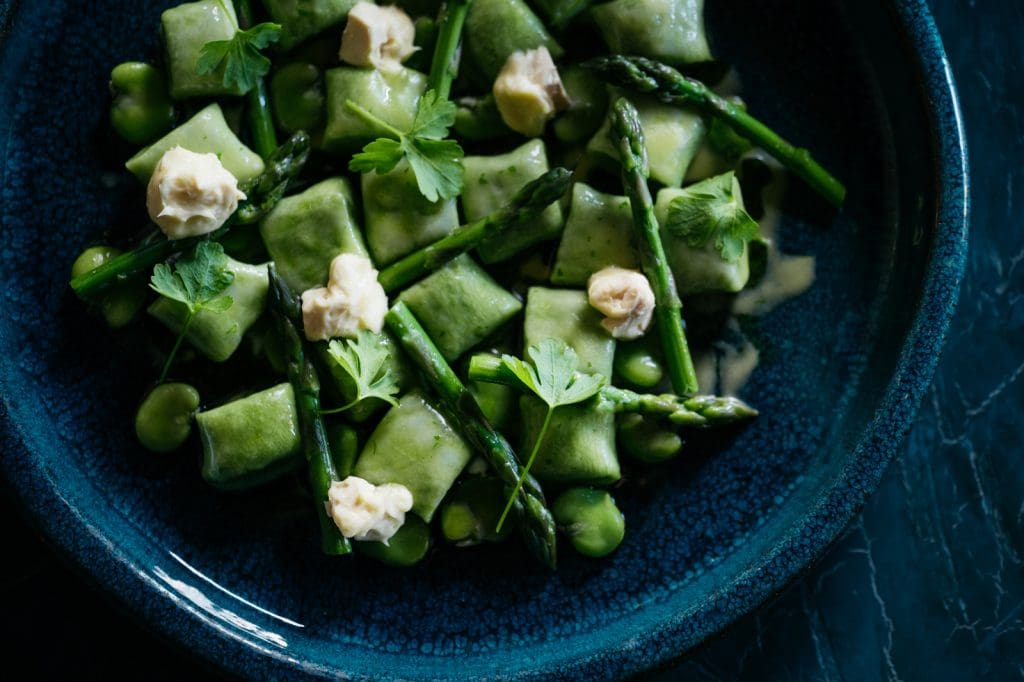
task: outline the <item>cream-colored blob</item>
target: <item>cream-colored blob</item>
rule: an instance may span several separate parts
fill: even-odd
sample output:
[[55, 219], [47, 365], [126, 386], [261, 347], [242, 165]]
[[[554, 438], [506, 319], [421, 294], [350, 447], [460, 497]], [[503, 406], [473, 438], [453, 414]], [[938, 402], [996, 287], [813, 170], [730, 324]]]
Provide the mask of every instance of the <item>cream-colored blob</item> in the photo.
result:
[[550, 53], [545, 46], [527, 51], [516, 51], [507, 58], [493, 85], [493, 93], [497, 107], [505, 123], [513, 130], [527, 136], [533, 137], [541, 135], [548, 120], [554, 117], [556, 113], [569, 107], [570, 102]]
[[384, 71], [396, 71], [400, 69], [402, 62], [416, 51], [414, 23], [404, 11], [395, 6], [380, 6], [367, 2], [358, 2], [349, 13], [339, 53], [340, 60], [355, 66], [372, 67]]
[[340, 337], [355, 338], [361, 328], [380, 333], [388, 307], [387, 296], [377, 278], [378, 272], [367, 258], [353, 254], [340, 254], [331, 262], [329, 280], [327, 287], [310, 289], [302, 294], [302, 306], [304, 333], [309, 341], [327, 340]]
[[588, 297], [590, 305], [606, 316], [602, 323], [615, 339], [628, 340], [637, 339], [644, 335], [651, 323], [655, 305], [655, 297], [647, 278], [640, 272], [611, 265], [591, 275], [588, 282]]
[[211, 153], [199, 154], [177, 146], [164, 153], [150, 179], [147, 191], [147, 208], [150, 216], [171, 241], [209, 233], [221, 227], [236, 210], [239, 202], [247, 196], [238, 189], [238, 181], [223, 165], [216, 155]]
[[346, 538], [362, 541], [388, 542], [404, 523], [406, 514], [413, 506], [413, 495], [404, 485], [392, 483], [376, 486], [359, 477], [349, 476], [343, 480], [332, 482], [328, 492], [327, 510], [341, 532]]

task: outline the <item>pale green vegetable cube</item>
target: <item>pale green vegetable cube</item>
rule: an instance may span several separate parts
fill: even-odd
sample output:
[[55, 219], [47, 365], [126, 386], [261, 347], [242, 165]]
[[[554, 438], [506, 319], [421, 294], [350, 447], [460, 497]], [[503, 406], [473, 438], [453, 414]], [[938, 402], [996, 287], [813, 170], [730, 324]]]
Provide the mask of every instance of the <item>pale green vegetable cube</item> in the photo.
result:
[[[461, 198], [464, 215], [468, 222], [476, 221], [505, 206], [522, 187], [550, 170], [543, 141], [536, 138], [507, 153], [493, 156], [468, 156], [464, 159], [465, 185]], [[535, 219], [512, 227], [496, 237], [481, 244], [477, 251], [483, 263], [493, 263], [508, 259], [532, 245], [558, 236], [563, 228], [563, 216], [557, 201], [547, 208]]]
[[447, 360], [454, 360], [495, 332], [523, 308], [518, 299], [502, 287], [468, 255], [462, 255], [402, 293], [398, 300], [405, 302]]
[[634, 230], [630, 202], [628, 197], [601, 193], [583, 183], [576, 183], [573, 189], [572, 201], [551, 277], [553, 284], [585, 286], [592, 274], [608, 266], [618, 266], [624, 268], [638, 268], [638, 255], [634, 246]]
[[375, 172], [362, 174], [362, 196], [367, 243], [377, 266], [385, 266], [421, 247], [430, 244], [447, 235], [459, 225], [456, 199], [431, 202], [425, 198], [419, 189], [414, 175], [407, 162], [403, 161], [392, 171], [382, 175]]
[[429, 522], [443, 499], [471, 458], [473, 452], [443, 414], [416, 392], [403, 396], [398, 406], [391, 408], [369, 438], [355, 466], [353, 474], [374, 484], [397, 483], [409, 489], [413, 497], [412, 511]]
[[511, 54], [517, 51], [527, 51], [544, 45], [555, 59], [562, 55], [563, 50], [549, 33], [540, 19], [523, 0], [474, 0], [470, 5], [465, 24], [465, 55], [463, 62], [467, 67], [476, 71], [489, 88]]
[[297, 295], [309, 289], [325, 285], [328, 280], [331, 261], [339, 254], [346, 253], [368, 256], [355, 216], [351, 189], [346, 179], [338, 177], [323, 181], [298, 194], [283, 199], [261, 222], [260, 231], [268, 252], [276, 264], [279, 274]]
[[236, 85], [225, 86], [223, 82], [224, 70], [223, 62], [214, 72], [200, 75], [197, 71], [197, 64], [201, 50], [208, 42], [231, 40], [238, 29], [238, 22], [232, 2], [225, 0], [202, 0], [179, 5], [164, 12], [161, 19], [167, 54], [171, 97], [175, 99], [245, 94]]
[[412, 125], [420, 97], [426, 89], [427, 78], [424, 74], [408, 68], [403, 68], [393, 73], [387, 73], [374, 69], [366, 69], [345, 66], [331, 69], [326, 72], [327, 121], [323, 141], [324, 148], [329, 151], [347, 154], [357, 151], [365, 144], [380, 136], [387, 136], [387, 132], [356, 114], [345, 104], [350, 100], [383, 121], [401, 131], [408, 131]]
[[672, 234], [666, 227], [669, 214], [669, 206], [672, 200], [684, 194], [682, 189], [663, 189], [658, 192], [655, 208], [655, 214], [659, 224], [667, 259], [675, 278], [678, 293], [683, 296], [710, 292], [737, 293], [745, 287], [749, 279], [749, 248], [745, 248], [739, 259], [733, 263], [723, 260], [713, 238], [700, 247], [691, 247], [684, 238]]
[[611, 51], [621, 54], [645, 56], [674, 65], [680, 65], [712, 60], [704, 25], [704, 0], [615, 0], [593, 7], [592, 15], [600, 32]]
[[[533, 468], [535, 475], [542, 480], [581, 483], [606, 484], [618, 480], [621, 475], [615, 444], [614, 412], [581, 405], [557, 407]], [[579, 357], [582, 371], [611, 376], [616, 341], [600, 326], [602, 316], [589, 306], [586, 292], [535, 287], [529, 289], [524, 324], [524, 349], [548, 338], [560, 339], [574, 349]], [[521, 403], [524, 426], [523, 448], [533, 447], [547, 407], [535, 396], [523, 396]]]
[[[224, 362], [237, 350], [245, 333], [262, 314], [265, 308], [269, 279], [266, 265], [251, 265], [228, 258], [227, 269], [234, 274], [234, 280], [222, 296], [231, 296], [233, 304], [223, 312], [203, 310], [196, 314], [189, 326], [185, 338], [190, 344], [208, 358], [217, 362]], [[179, 333], [184, 326], [188, 310], [186, 304], [160, 296], [149, 308], [148, 312], [175, 333]]]
[[[679, 187], [704, 138], [706, 126], [704, 120], [698, 113], [673, 105], [665, 104], [644, 96], [630, 96], [630, 100], [636, 107], [644, 134], [648, 153], [651, 178], [668, 187]], [[607, 119], [586, 147], [589, 152], [604, 156], [617, 166], [619, 162], [617, 151], [612, 145], [609, 135], [609, 124]], [[619, 96], [613, 92], [612, 99], [613, 103]]]
[[240, 181], [248, 180], [264, 172], [264, 162], [259, 156], [242, 143], [227, 124], [220, 106], [214, 103], [201, 110], [190, 119], [153, 144], [143, 149], [125, 163], [126, 168], [142, 182], [147, 183], [165, 152], [177, 145], [196, 153], [212, 153], [217, 155], [226, 169]]
[[597, 373], [611, 379], [615, 347], [615, 341], [601, 325], [603, 316], [589, 305], [586, 291], [577, 290], [531, 287], [528, 292], [524, 325], [524, 350], [548, 338], [560, 339], [567, 344], [576, 352], [581, 364], [580, 370], [589, 373]]
[[237, 489], [254, 486], [272, 479], [291, 469], [300, 461], [301, 442], [298, 417], [293, 390], [287, 382], [195, 415], [203, 448], [202, 476], [207, 482], [220, 488]]
[[288, 50], [309, 38], [328, 29], [342, 24], [357, 0], [262, 0], [272, 20], [282, 26], [279, 44], [282, 49]]

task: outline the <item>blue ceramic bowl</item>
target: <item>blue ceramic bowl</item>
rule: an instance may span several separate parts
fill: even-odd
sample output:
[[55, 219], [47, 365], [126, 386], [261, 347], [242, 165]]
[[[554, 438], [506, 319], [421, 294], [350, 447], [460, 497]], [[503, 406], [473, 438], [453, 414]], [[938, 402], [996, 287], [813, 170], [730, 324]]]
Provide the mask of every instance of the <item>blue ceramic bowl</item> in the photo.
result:
[[85, 312], [66, 287], [69, 265], [80, 248], [112, 225], [138, 221], [138, 189], [112, 159], [106, 121], [108, 72], [120, 60], [144, 58], [155, 48], [160, 2], [54, 2], [0, 2], [0, 117], [3, 196], [0, 206], [0, 378], [4, 477], [39, 528], [94, 581], [147, 624], [193, 653], [239, 674], [279, 678], [306, 674], [392, 678], [565, 677], [591, 680], [616, 677], [667, 663], [766, 602], [819, 556], [865, 503], [900, 444], [936, 365], [964, 266], [967, 220], [966, 158], [955, 93], [938, 36], [923, 0], [794, 3], [789, 0], [715, 0], [707, 4], [718, 54], [740, 67], [750, 108], [790, 138], [810, 148], [850, 186], [848, 205], [830, 228], [790, 210], [781, 230], [787, 250], [818, 257], [818, 282], [807, 294], [775, 310], [754, 329], [763, 357], [745, 395], [763, 411], [759, 420], [718, 453], [693, 450], [688, 460], [634, 481], [621, 494], [630, 532], [620, 550], [604, 561], [590, 561], [565, 553], [557, 574], [538, 569], [516, 546], [438, 552], [424, 566], [405, 572], [320, 556], [307, 504], [287, 484], [246, 496], [223, 496], [203, 486], [192, 458], [147, 455], [132, 439], [131, 417], [151, 370], [128, 334], [114, 334]]

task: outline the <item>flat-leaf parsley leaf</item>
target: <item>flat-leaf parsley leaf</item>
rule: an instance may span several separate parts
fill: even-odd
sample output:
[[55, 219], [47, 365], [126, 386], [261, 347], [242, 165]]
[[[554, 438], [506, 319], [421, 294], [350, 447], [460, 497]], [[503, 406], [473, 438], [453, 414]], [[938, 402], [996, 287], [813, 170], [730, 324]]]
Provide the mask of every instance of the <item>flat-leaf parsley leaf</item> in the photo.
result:
[[367, 330], [360, 330], [356, 339], [332, 340], [328, 346], [328, 352], [333, 361], [351, 378], [355, 388], [355, 397], [346, 405], [335, 410], [323, 411], [324, 414], [344, 411], [369, 398], [377, 398], [394, 406], [398, 404], [395, 396], [399, 393], [399, 387], [394, 377], [388, 373], [387, 361], [391, 354], [382, 342], [380, 335]]
[[608, 381], [603, 375], [579, 372], [579, 359], [575, 351], [562, 341], [552, 338], [548, 338], [528, 349], [529, 363], [510, 355], [502, 355], [502, 362], [524, 385], [546, 404], [547, 411], [529, 456], [503, 511], [496, 528], [500, 530], [537, 455], [550, 424], [553, 413], [557, 407], [581, 402], [595, 396]]
[[224, 63], [223, 86], [230, 88], [237, 87], [243, 94], [248, 92], [270, 71], [271, 61], [260, 52], [280, 38], [281, 28], [280, 24], [265, 22], [246, 30], [239, 29], [230, 40], [211, 41], [205, 44], [200, 51], [196, 66], [197, 73], [201, 75], [212, 73]]
[[438, 97], [434, 90], [429, 90], [421, 97], [413, 123], [408, 131], [401, 131], [352, 101], [346, 103], [347, 107], [370, 124], [387, 132], [392, 137], [382, 137], [371, 142], [352, 158], [348, 168], [355, 172], [376, 172], [382, 174], [391, 171], [403, 159], [407, 160], [414, 174], [420, 191], [430, 202], [457, 197], [462, 190], [464, 173], [463, 160], [464, 152], [457, 142], [445, 138], [454, 122], [457, 108], [450, 100]]
[[747, 243], [760, 237], [758, 223], [745, 211], [740, 186], [733, 171], [710, 178], [683, 189], [681, 194], [670, 202], [665, 228], [673, 235], [683, 238], [690, 247], [700, 248], [712, 239], [723, 260], [730, 263], [736, 263], [744, 252]]
[[163, 383], [175, 356], [195, 316], [202, 311], [217, 313], [224, 312], [233, 305], [233, 298], [223, 293], [234, 282], [234, 273], [227, 269], [228, 259], [219, 243], [204, 240], [198, 244], [192, 253], [178, 260], [173, 267], [162, 263], [155, 266], [149, 286], [160, 295], [186, 306], [186, 316], [175, 344], [165, 363], [158, 383]]

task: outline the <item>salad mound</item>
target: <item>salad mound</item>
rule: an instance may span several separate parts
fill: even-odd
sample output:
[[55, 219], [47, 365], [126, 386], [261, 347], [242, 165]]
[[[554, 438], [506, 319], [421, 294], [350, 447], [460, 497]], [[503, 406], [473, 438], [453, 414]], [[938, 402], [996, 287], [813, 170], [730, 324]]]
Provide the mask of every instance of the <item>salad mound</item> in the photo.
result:
[[[115, 329], [134, 324], [146, 330], [160, 364], [134, 418], [138, 441], [151, 452], [201, 451], [201, 477], [216, 489], [258, 495], [263, 486], [301, 471], [308, 482], [324, 553], [359, 553], [392, 566], [413, 566], [429, 554], [435, 537], [454, 549], [520, 537], [531, 556], [553, 569], [560, 537], [585, 556], [606, 557], [628, 536], [612, 492], [640, 467], [664, 466], [683, 452], [686, 429], [736, 428], [758, 414], [736, 395], [757, 363], [757, 352], [735, 319], [764, 313], [813, 282], [813, 259], [780, 254], [772, 229], [787, 176], [796, 177], [838, 208], [846, 191], [807, 151], [793, 146], [747, 112], [732, 72], [714, 59], [704, 26], [704, 0], [400, 0], [393, 5], [347, 0], [197, 0], [163, 12], [161, 57], [112, 68], [110, 125], [131, 151], [124, 167], [139, 180], [151, 220], [141, 239], [90, 246], [73, 263], [71, 288]], [[705, 84], [692, 74], [718, 74]]]

